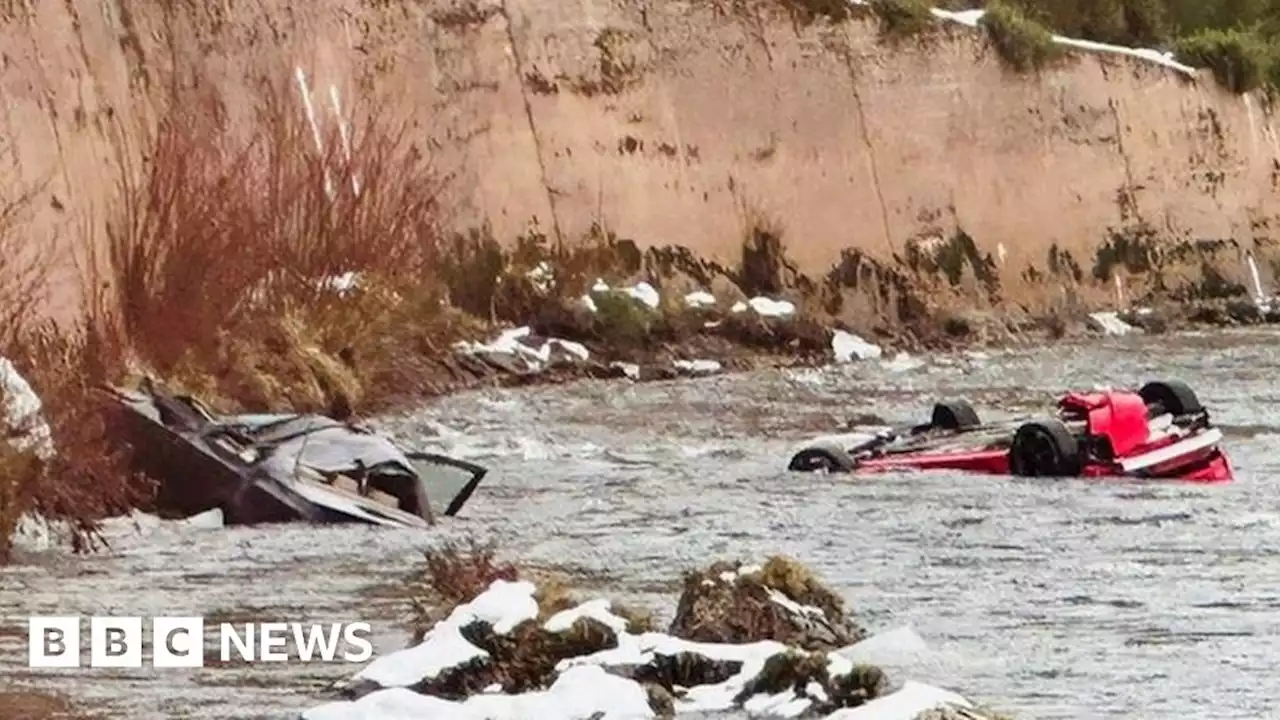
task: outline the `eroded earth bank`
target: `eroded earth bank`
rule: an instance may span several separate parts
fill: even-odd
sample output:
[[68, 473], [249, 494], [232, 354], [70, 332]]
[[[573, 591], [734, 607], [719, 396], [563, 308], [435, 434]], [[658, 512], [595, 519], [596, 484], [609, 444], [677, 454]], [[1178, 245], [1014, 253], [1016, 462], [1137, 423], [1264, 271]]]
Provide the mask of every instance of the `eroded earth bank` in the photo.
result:
[[119, 193], [119, 165], [151, 157], [150, 130], [175, 101], [174, 86], [201, 85], [241, 131], [257, 122], [262, 81], [282, 83], [296, 112], [308, 111], [326, 134], [382, 102], [412, 120], [415, 139], [448, 178], [445, 203], [453, 232], [485, 232], [507, 245], [531, 233], [569, 244], [599, 233], [632, 240], [642, 249], [677, 245], [700, 259], [732, 266], [740, 261], [744, 233], [760, 227], [777, 236], [796, 269], [817, 283], [829, 278], [862, 298], [834, 309], [847, 320], [866, 325], [869, 312], [899, 319], [906, 294], [936, 308], [935, 286], [963, 293], [966, 307], [1034, 307], [1113, 297], [1116, 274], [1134, 297], [1154, 285], [1169, 293], [1222, 295], [1249, 285], [1241, 254], [1256, 251], [1264, 283], [1269, 283], [1277, 144], [1267, 103], [1218, 88], [1208, 73], [1189, 74], [1145, 59], [1081, 51], [1038, 73], [1019, 74], [1000, 61], [981, 29], [942, 19], [907, 38], [888, 38], [871, 10], [776, 0], [682, 3], [604, 2], [578, 3], [472, 0], [395, 3], [339, 2], [161, 6], [120, 0], [105, 3], [40, 1], [11, 10], [3, 23], [8, 168], [22, 187], [42, 185], [31, 222], [42, 236], [76, 223], [101, 224]]

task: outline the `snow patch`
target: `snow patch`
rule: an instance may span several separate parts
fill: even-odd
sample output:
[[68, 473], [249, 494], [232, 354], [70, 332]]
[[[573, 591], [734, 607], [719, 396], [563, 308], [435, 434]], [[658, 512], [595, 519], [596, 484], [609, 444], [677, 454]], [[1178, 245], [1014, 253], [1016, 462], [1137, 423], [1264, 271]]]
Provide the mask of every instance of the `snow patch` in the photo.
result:
[[855, 359], [859, 360], [876, 359], [881, 357], [882, 349], [878, 346], [868, 342], [859, 336], [855, 335], [843, 330], [838, 330], [833, 334], [831, 345], [837, 363], [848, 363]]
[[920, 714], [926, 711], [948, 706], [969, 709], [974, 708], [970, 702], [954, 692], [918, 682], [908, 681], [899, 691], [876, 699], [855, 708], [842, 709], [828, 716], [827, 720], [913, 720]]
[[420, 694], [399, 687], [376, 691], [354, 702], [337, 701], [304, 712], [302, 720], [420, 720], [427, 717], [436, 720], [525, 720], [531, 718], [542, 720], [587, 720], [594, 717], [603, 720], [629, 720], [656, 717], [648, 705], [646, 691], [634, 681], [609, 674], [597, 666], [582, 666], [562, 672], [548, 690], [512, 695], [485, 693], [457, 702]]
[[[1154, 63], [1168, 68], [1194, 78], [1197, 72], [1196, 68], [1178, 62], [1172, 52], [1164, 52], [1148, 48], [1135, 48], [1073, 38], [1054, 34], [1052, 38], [1053, 42], [1060, 45], [1090, 52], [1123, 55]], [[979, 9], [956, 11], [934, 8], [930, 11], [937, 18], [961, 24], [973, 28], [977, 28], [986, 10]]]
[[686, 306], [692, 308], [705, 308], [714, 306], [716, 303], [716, 298], [708, 292], [702, 291], [694, 291], [685, 295], [684, 300]]
[[546, 621], [543, 627], [550, 632], [563, 632], [569, 630], [573, 623], [582, 618], [593, 619], [612, 629], [616, 633], [625, 633], [628, 625], [626, 620], [611, 612], [611, 602], [607, 599], [595, 599], [581, 604], [576, 607], [558, 612]]
[[590, 294], [583, 296], [582, 302], [590, 311], [595, 312], [597, 307], [592, 295], [605, 294], [615, 292], [625, 294], [651, 309], [656, 310], [661, 302], [661, 297], [658, 291], [648, 282], [641, 282], [629, 287], [621, 288], [613, 288], [602, 279], [598, 278], [592, 286]]
[[360, 287], [360, 274], [354, 271], [347, 271], [340, 274], [325, 277], [317, 281], [316, 285], [317, 289], [335, 293], [341, 297], [345, 297]]
[[693, 375], [705, 375], [717, 373], [722, 370], [722, 364], [715, 360], [700, 359], [698, 360], [675, 360], [672, 364], [678, 370]]
[[783, 317], [792, 315], [796, 312], [796, 307], [792, 302], [784, 300], [776, 300], [765, 297], [759, 296], [749, 300], [748, 303], [753, 310], [759, 315], [765, 317]]
[[1096, 312], [1089, 315], [1089, 325], [1106, 335], [1115, 336], [1127, 335], [1138, 331], [1138, 329], [1121, 320], [1117, 312]]
[[531, 370], [540, 370], [552, 363], [554, 356], [558, 355], [571, 360], [586, 361], [590, 356], [588, 349], [580, 343], [559, 338], [550, 338], [535, 346], [526, 341], [532, 338], [531, 329], [526, 326], [503, 331], [496, 339], [487, 343], [461, 341], [454, 345], [455, 350], [463, 354], [476, 355], [506, 355], [523, 359]]
[[3, 411], [5, 433], [14, 447], [20, 450], [31, 450], [47, 461], [56, 454], [50, 429], [42, 414], [42, 401], [28, 382], [8, 358], [0, 356], [0, 407]]
[[[499, 580], [469, 603], [458, 606], [448, 617], [433, 627], [416, 646], [378, 658], [356, 675], [354, 679], [372, 681], [385, 688], [405, 687], [426, 679], [435, 678], [444, 670], [478, 658], [488, 657], [488, 653], [467, 641], [460, 633], [461, 628], [477, 621], [491, 624], [496, 634], [506, 634], [522, 622], [536, 618], [539, 607], [534, 599], [535, 585], [526, 581], [511, 582]], [[369, 717], [364, 714], [349, 717]]]
[[661, 301], [658, 291], [646, 282], [641, 282], [625, 290], [625, 292], [635, 299], [651, 309], [657, 309]]
[[554, 270], [546, 261], [542, 261], [536, 266], [526, 273], [526, 276], [537, 290], [544, 293], [549, 292], [554, 286]]
[[[654, 718], [645, 688], [637, 682], [606, 671], [609, 667], [648, 664], [657, 657], [690, 653], [713, 660], [741, 663], [740, 671], [722, 682], [687, 688], [674, 702], [675, 713], [712, 713], [735, 709], [735, 697], [762, 671], [769, 657], [792, 649], [776, 641], [731, 644], [695, 642], [660, 633], [629, 634], [626, 621], [613, 613], [608, 599], [594, 599], [554, 615], [542, 625], [550, 632], [566, 632], [578, 619], [591, 618], [611, 628], [617, 637], [617, 647], [560, 661], [556, 666], [557, 678], [547, 690], [508, 695], [495, 686], [458, 702], [421, 694], [407, 689], [421, 680], [437, 678], [442, 671], [488, 655], [461, 636], [460, 629], [476, 621], [490, 623], [497, 634], [510, 633], [519, 623], [534, 619], [538, 612], [532, 583], [497, 581], [473, 601], [457, 608], [427, 634], [419, 645], [380, 657], [355, 676], [354, 681], [371, 681], [382, 687], [356, 700], [329, 702], [303, 713], [303, 720], [407, 720], [425, 717], [465, 720], [499, 720], [529, 718], [557, 720]], [[855, 720], [912, 720], [919, 712], [947, 705], [970, 709], [971, 703], [953, 692], [909, 681], [898, 691], [854, 709], [842, 710], [830, 716]], [[752, 696], [741, 706], [749, 713], [796, 718], [811, 708], [812, 698], [826, 695], [816, 683], [803, 695], [790, 691]], [[828, 656], [828, 673], [833, 676], [847, 675], [855, 669], [853, 658], [869, 659], [912, 638], [921, 643], [908, 628], [909, 638], [892, 633], [879, 640], [872, 638]], [[777, 593], [770, 599], [802, 615], [823, 614]], [[720, 579], [729, 583], [760, 568], [746, 565], [734, 572], [725, 572]]]

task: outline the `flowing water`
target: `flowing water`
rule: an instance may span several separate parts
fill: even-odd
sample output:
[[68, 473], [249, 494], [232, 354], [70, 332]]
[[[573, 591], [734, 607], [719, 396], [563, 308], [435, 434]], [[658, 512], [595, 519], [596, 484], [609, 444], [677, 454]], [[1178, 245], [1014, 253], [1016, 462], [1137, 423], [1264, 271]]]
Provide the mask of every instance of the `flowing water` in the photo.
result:
[[[638, 385], [616, 382], [469, 393], [384, 424], [400, 437], [480, 460], [493, 471], [462, 516], [435, 533], [351, 527], [212, 528], [146, 519], [112, 525], [112, 552], [83, 560], [56, 552], [33, 553], [0, 574], [0, 671], [14, 683], [68, 692], [120, 717], [290, 718], [316, 702], [325, 685], [354, 671], [343, 664], [239, 664], [191, 670], [27, 670], [24, 619], [28, 614], [197, 615], [246, 620], [373, 621], [378, 652], [403, 647], [405, 605], [384, 590], [419, 562], [421, 549], [445, 537], [496, 538], [517, 561], [572, 568], [590, 587], [671, 615], [680, 571], [719, 558], [756, 558], [779, 551], [803, 559], [829, 580], [873, 630], [911, 624], [937, 651], [916, 679], [945, 685], [1025, 718], [1256, 718], [1272, 716], [1280, 690], [1280, 524], [1274, 446], [1280, 427], [1280, 387], [1275, 382], [1277, 333], [1255, 331], [1129, 339], [1035, 350], [933, 357], [922, 365], [904, 361]], [[1239, 474], [1235, 484], [1216, 486], [993, 478], [940, 473], [891, 475], [861, 481], [783, 472], [790, 450], [809, 435], [834, 431], [849, 414], [874, 412], [890, 422], [915, 421], [939, 395], [965, 395], [989, 416], [1025, 411], [1065, 388], [1172, 378], [1190, 381], [1223, 428]]]

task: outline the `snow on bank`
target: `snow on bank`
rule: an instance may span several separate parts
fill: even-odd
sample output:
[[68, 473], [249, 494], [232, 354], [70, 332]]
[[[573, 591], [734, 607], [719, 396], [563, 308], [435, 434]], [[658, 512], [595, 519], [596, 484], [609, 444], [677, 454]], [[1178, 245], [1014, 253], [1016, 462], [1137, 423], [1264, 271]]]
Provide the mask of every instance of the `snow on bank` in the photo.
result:
[[1105, 335], [1114, 336], [1123, 336], [1139, 331], [1138, 329], [1121, 319], [1117, 312], [1095, 312], [1088, 316], [1089, 326]]
[[589, 360], [590, 354], [586, 347], [579, 343], [559, 338], [536, 338], [528, 326], [503, 331], [494, 341], [483, 343], [462, 341], [454, 345], [455, 350], [462, 354], [491, 356], [496, 355], [506, 356], [522, 361], [528, 371], [535, 372], [542, 370], [560, 361], [577, 362]]
[[[489, 625], [496, 635], [510, 635], [517, 626], [538, 617], [533, 584], [498, 580], [471, 602], [458, 607], [427, 633], [419, 645], [377, 658], [345, 685], [349, 689], [373, 684], [378, 688], [358, 699], [330, 702], [303, 713], [303, 720], [407, 720], [428, 717], [450, 720], [499, 720], [535, 717], [544, 720], [656, 718], [645, 686], [620, 674], [631, 668], [651, 664], [660, 656], [673, 658], [688, 654], [728, 665], [731, 674], [723, 681], [692, 686], [672, 701], [675, 714], [719, 712], [741, 706], [754, 716], [795, 718], [810, 709], [821, 687], [756, 694], [744, 700], [739, 695], [762, 674], [768, 660], [793, 649], [774, 641], [731, 644], [695, 642], [660, 633], [630, 634], [626, 620], [613, 613], [608, 599], [594, 599], [558, 613], [542, 623], [542, 629], [554, 633], [568, 632], [579, 619], [591, 619], [611, 629], [617, 640], [616, 647], [562, 660], [555, 666], [556, 676], [547, 689], [508, 695], [492, 689], [457, 701], [426, 695], [407, 689], [421, 682], [435, 680], [457, 667], [480, 672], [490, 654], [468, 641], [462, 629], [478, 621]], [[955, 693], [916, 682], [907, 682], [901, 689], [855, 708], [840, 710], [827, 717], [851, 720], [911, 720], [922, 711], [946, 707], [972, 709], [972, 704]], [[886, 645], [895, 647], [902, 631], [896, 631], [888, 643], [872, 638], [826, 656], [826, 671], [835, 678], [856, 672], [851, 658], [870, 663]], [[797, 606], [793, 612], [823, 611]]]
[[[1079, 39], [1053, 34], [1052, 39], [1056, 44], [1089, 52], [1123, 55], [1154, 63], [1179, 72], [1192, 78], [1196, 76], [1197, 68], [1180, 63], [1175, 58], [1173, 53], [1146, 48], [1135, 48]], [[976, 28], [986, 11], [982, 9], [955, 11], [933, 8], [931, 13], [937, 18]], [[854, 4], [864, 4], [855, 0]]]
[[740, 301], [731, 306], [731, 312], [740, 313], [750, 309], [762, 317], [777, 318], [790, 316], [795, 314], [796, 308], [792, 302], [784, 300], [777, 300], [761, 296], [756, 296], [745, 302]]
[[878, 346], [868, 342], [859, 336], [847, 332], [843, 330], [837, 330], [832, 337], [831, 347], [837, 363], [846, 363], [857, 360], [879, 359], [882, 355], [882, 349]]
[[55, 453], [51, 430], [42, 414], [43, 406], [40, 398], [29, 383], [19, 372], [14, 364], [7, 358], [0, 356], [0, 406], [4, 410], [0, 419], [5, 431], [4, 435], [12, 445], [20, 450], [31, 450], [44, 459], [50, 459]]

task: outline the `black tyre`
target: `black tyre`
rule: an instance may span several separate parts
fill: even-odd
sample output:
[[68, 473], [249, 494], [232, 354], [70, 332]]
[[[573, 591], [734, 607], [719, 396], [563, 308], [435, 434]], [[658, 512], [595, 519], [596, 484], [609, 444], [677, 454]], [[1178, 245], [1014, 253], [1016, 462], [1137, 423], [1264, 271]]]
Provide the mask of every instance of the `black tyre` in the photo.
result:
[[1193, 415], [1205, 411], [1195, 392], [1184, 382], [1175, 380], [1146, 383], [1140, 390], [1139, 394], [1148, 406], [1157, 406], [1154, 413], [1167, 412], [1175, 416]]
[[965, 429], [979, 426], [981, 422], [977, 413], [969, 402], [962, 400], [951, 400], [937, 403], [933, 408], [930, 424], [931, 429], [954, 430]]
[[789, 471], [808, 472], [851, 472], [857, 464], [847, 452], [835, 447], [815, 446], [803, 449], [793, 456], [788, 467]]
[[1024, 423], [1016, 432], [1009, 452], [1010, 470], [1013, 475], [1025, 477], [1071, 477], [1080, 475], [1083, 465], [1078, 441], [1064, 424], [1054, 418]]

